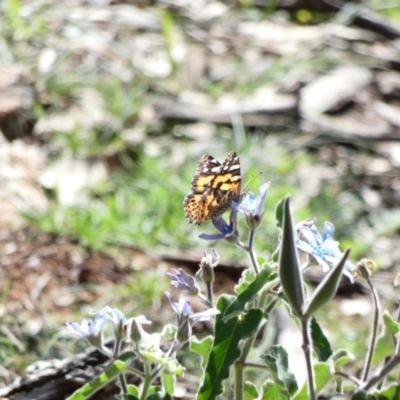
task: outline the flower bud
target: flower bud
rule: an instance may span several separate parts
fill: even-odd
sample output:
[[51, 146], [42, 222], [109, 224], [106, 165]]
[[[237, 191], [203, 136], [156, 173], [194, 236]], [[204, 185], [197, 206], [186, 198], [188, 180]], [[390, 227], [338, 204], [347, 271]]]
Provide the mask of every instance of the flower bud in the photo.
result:
[[370, 277], [373, 273], [376, 268], [376, 264], [371, 260], [367, 259], [361, 259], [356, 265], [353, 271], [353, 274], [354, 280], [358, 275], [366, 280], [369, 280]]
[[138, 323], [135, 318], [132, 318], [129, 325], [128, 335], [130, 339], [131, 339], [133, 343], [139, 343], [141, 340], [143, 335], [142, 334], [142, 328], [141, 324]]
[[188, 319], [184, 319], [181, 323], [176, 334], [176, 340], [182, 345], [188, 342], [190, 339], [192, 333], [192, 329], [190, 323]]

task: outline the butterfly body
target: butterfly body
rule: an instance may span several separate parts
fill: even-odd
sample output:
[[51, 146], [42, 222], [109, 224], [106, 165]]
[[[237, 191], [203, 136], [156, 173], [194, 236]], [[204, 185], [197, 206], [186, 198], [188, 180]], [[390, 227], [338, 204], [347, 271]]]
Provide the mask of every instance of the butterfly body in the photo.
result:
[[203, 155], [198, 164], [196, 172], [191, 184], [191, 191], [186, 197], [184, 201], [184, 212], [189, 221], [198, 225], [207, 220], [213, 219], [223, 214], [231, 205], [232, 201], [240, 202], [242, 197], [241, 186], [241, 174], [239, 156], [234, 152], [230, 152], [222, 164], [213, 157], [209, 155]]

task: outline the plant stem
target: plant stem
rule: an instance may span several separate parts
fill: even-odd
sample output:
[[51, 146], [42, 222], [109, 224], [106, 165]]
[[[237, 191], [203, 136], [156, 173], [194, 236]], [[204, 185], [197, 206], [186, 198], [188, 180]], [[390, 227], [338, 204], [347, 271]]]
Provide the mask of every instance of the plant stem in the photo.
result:
[[244, 396], [244, 365], [240, 363], [235, 363], [235, 369], [234, 367], [235, 373], [235, 395], [234, 399], [237, 400], [243, 400]]
[[144, 367], [145, 379], [144, 377], [143, 385], [141, 389], [140, 400], [145, 400], [147, 397], [148, 391], [150, 387], [151, 383], [154, 378], [152, 378], [151, 370], [149, 361], [145, 359], [143, 359]]
[[365, 382], [368, 377], [368, 375], [372, 359], [373, 354], [375, 347], [379, 321], [380, 309], [379, 300], [376, 292], [369, 277], [367, 277], [367, 281], [370, 288], [373, 302], [374, 311], [373, 330], [372, 328], [371, 340], [368, 351], [363, 371], [361, 378], [361, 382]]
[[[115, 335], [115, 339], [113, 351], [115, 359], [119, 356], [121, 349], [121, 340], [119, 332], [118, 331]], [[121, 391], [121, 393], [127, 395], [128, 393], [127, 385], [124, 372], [118, 375], [118, 379]]]
[[254, 249], [254, 245], [255, 229], [251, 229], [250, 232], [249, 237], [249, 241], [247, 246], [246, 249], [249, 254], [252, 265], [256, 274], [258, 273], [260, 269], [258, 263], [256, 259], [256, 255]]
[[[257, 334], [255, 334], [246, 340], [243, 346], [242, 350], [241, 355], [238, 359], [234, 364], [235, 374], [235, 400], [243, 399], [244, 377], [244, 368], [246, 361], [248, 355], [250, 350], [254, 343]], [[261, 295], [256, 305], [256, 307], [260, 308], [264, 308], [269, 294], [266, 290]], [[241, 394], [242, 397], [236, 397]]]
[[337, 371], [333, 373], [335, 376], [339, 376], [344, 378], [352, 382], [357, 386], [359, 386], [361, 383], [361, 381], [355, 377], [347, 374], [343, 372], [339, 371]]
[[396, 354], [389, 360], [387, 364], [384, 365], [380, 372], [378, 372], [374, 375], [367, 381], [362, 384], [359, 388], [360, 391], [366, 391], [383, 379], [384, 379], [387, 374], [400, 363], [400, 356], [398, 353], [394, 353]]
[[210, 307], [214, 307], [213, 298], [213, 282], [209, 283], [207, 283], [206, 286], [207, 295], [207, 299], [210, 305]]
[[308, 382], [309, 396], [309, 400], [316, 400], [315, 383], [314, 376], [314, 372], [312, 364], [311, 353], [310, 341], [309, 332], [309, 318], [301, 318], [301, 326], [303, 341], [302, 347], [304, 352], [306, 362]]

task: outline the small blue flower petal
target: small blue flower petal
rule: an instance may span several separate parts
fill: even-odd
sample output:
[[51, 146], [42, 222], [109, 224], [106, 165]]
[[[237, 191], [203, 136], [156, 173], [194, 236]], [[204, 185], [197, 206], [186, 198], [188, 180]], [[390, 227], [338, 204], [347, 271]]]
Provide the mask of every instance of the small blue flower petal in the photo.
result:
[[333, 235], [335, 228], [333, 224], [327, 221], [326, 221], [324, 225], [323, 236], [322, 240], [324, 243], [327, 239], [332, 238], [333, 238]]
[[94, 321], [87, 319], [82, 319], [81, 323], [73, 322], [67, 322], [66, 324], [67, 328], [71, 333], [79, 335], [86, 338], [93, 337], [97, 336], [100, 332], [103, 327], [105, 320], [106, 309], [105, 308], [96, 313]]
[[[220, 216], [212, 220], [213, 224], [220, 233], [216, 234], [208, 234], [204, 233], [200, 235], [199, 234], [199, 238], [207, 240], [216, 240], [223, 239], [230, 236], [234, 233], [234, 224], [228, 225], [226, 221], [224, 220], [222, 216]], [[232, 211], [232, 213], [236, 212]]]
[[[333, 239], [333, 235], [335, 228], [333, 224], [327, 221], [325, 222], [324, 227], [323, 235], [322, 238], [316, 227], [315, 220], [302, 222], [296, 228], [296, 229], [302, 239], [296, 239], [296, 244], [297, 248], [313, 257], [325, 273], [339, 262], [343, 255], [339, 247], [339, 242]], [[344, 269], [343, 272], [353, 282], [350, 272]], [[346, 264], [348, 267], [352, 267], [351, 263], [347, 261]]]

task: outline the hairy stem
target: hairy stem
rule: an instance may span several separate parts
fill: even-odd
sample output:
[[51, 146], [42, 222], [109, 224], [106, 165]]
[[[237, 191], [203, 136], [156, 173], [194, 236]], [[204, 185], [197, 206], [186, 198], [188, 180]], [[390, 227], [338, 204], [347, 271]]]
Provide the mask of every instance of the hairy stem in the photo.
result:
[[143, 385], [141, 389], [140, 400], [145, 400], [147, 397], [150, 386], [154, 378], [152, 378], [150, 363], [147, 359], [143, 359], [144, 365], [144, 373], [145, 377], [143, 383]]
[[352, 376], [340, 371], [333, 372], [335, 376], [339, 376], [348, 380], [352, 382], [357, 386], [359, 386], [361, 384], [360, 380], [353, 376]]
[[369, 371], [371, 364], [373, 354], [375, 347], [379, 321], [380, 310], [380, 306], [378, 297], [375, 289], [373, 286], [371, 281], [369, 277], [367, 277], [367, 281], [370, 288], [372, 297], [374, 310], [374, 314], [373, 327], [371, 335], [371, 341], [369, 346], [368, 351], [361, 378], [361, 382], [365, 382], [368, 377]]
[[390, 373], [394, 368], [400, 364], [400, 356], [397, 352], [383, 367], [380, 371], [375, 374], [367, 381], [362, 384], [359, 388], [360, 391], [366, 391], [372, 387], [386, 377], [388, 373]]
[[244, 396], [244, 366], [243, 364], [235, 363], [235, 369], [234, 367], [235, 375], [235, 400], [243, 400]]
[[309, 397], [310, 400], [316, 400], [314, 373], [311, 356], [311, 343], [309, 333], [309, 318], [301, 318], [301, 326], [303, 341], [302, 347], [304, 352], [306, 363], [308, 381]]
[[[118, 331], [115, 335], [114, 347], [113, 350], [114, 356], [116, 359], [119, 355], [121, 350], [121, 336]], [[124, 373], [122, 373], [118, 375], [118, 379], [121, 391], [121, 393], [127, 395], [128, 393], [127, 385], [126, 380]], [[121, 325], [118, 329], [122, 329]]]
[[209, 302], [210, 307], [214, 307], [213, 298], [213, 282], [206, 284], [207, 298], [208, 304]]
[[[241, 388], [245, 387], [244, 386], [244, 373], [243, 373], [246, 362], [249, 352], [253, 345], [257, 334], [254, 334], [253, 336], [246, 340], [243, 346], [242, 350], [241, 355], [234, 365], [235, 373], [235, 394], [243, 393]], [[265, 290], [261, 295], [257, 302], [256, 307], [260, 308], [264, 308], [268, 298], [269, 293]], [[239, 397], [235, 397], [235, 400], [239, 400]], [[274, 304], [274, 307], [277, 303], [278, 299]], [[240, 397], [241, 400], [244, 397]]]
[[260, 269], [258, 263], [256, 259], [256, 253], [255, 255], [254, 245], [255, 229], [251, 229], [250, 232], [249, 237], [249, 241], [246, 249], [249, 254], [252, 265], [255, 272], [256, 273], [258, 273]]

